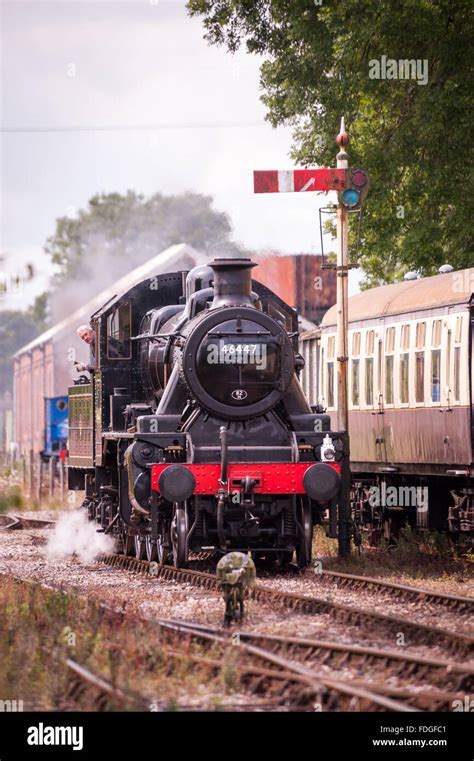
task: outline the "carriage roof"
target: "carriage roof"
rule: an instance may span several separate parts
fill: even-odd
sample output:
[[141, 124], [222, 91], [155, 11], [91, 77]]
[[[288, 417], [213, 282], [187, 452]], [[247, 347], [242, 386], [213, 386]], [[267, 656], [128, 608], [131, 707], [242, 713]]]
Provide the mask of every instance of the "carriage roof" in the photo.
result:
[[[349, 298], [349, 322], [354, 322], [366, 319], [371, 319], [394, 315], [413, 313], [434, 308], [445, 307], [468, 303], [472, 300], [474, 293], [474, 267], [466, 269], [419, 279], [381, 286], [364, 291]], [[337, 308], [335, 304], [326, 313], [321, 323], [321, 327], [328, 327], [336, 324]]]

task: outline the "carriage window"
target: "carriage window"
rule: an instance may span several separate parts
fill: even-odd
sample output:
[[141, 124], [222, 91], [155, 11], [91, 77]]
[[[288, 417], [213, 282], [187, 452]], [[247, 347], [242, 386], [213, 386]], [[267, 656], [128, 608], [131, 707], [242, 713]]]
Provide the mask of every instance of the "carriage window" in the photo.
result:
[[441, 378], [440, 380], [441, 358], [441, 351], [438, 349], [431, 351], [431, 377], [432, 399], [433, 402], [439, 402], [440, 400]]
[[374, 332], [375, 331], [371, 330], [367, 332], [366, 337], [366, 354], [370, 355], [374, 353]]
[[395, 329], [394, 327], [390, 327], [386, 329], [386, 345], [385, 349], [386, 353], [390, 353], [394, 351], [395, 335]]
[[432, 346], [434, 347], [431, 352], [431, 398], [433, 402], [439, 402], [441, 399], [441, 349], [439, 348], [441, 343], [441, 320], [434, 320], [432, 328]]
[[404, 325], [402, 326], [401, 335], [401, 349], [403, 350], [407, 350], [409, 349], [410, 339], [410, 326], [408, 325]]
[[[424, 402], [424, 351], [417, 351], [415, 354], [415, 370], [416, 374], [415, 385], [415, 401], [419, 403]], [[416, 326], [416, 349], [424, 349], [425, 345], [426, 331], [426, 322], [419, 322]]]
[[446, 359], [445, 366], [446, 386], [449, 390], [450, 386], [450, 375], [451, 365], [452, 343], [452, 332], [450, 328], [447, 333], [447, 338]]
[[373, 357], [365, 359], [365, 400], [367, 405], [373, 405]]
[[325, 365], [324, 360], [325, 354], [323, 346], [321, 349], [320, 367], [319, 372], [322, 399], [318, 400], [322, 402], [325, 400], [324, 381], [325, 383], [324, 372]]
[[352, 402], [353, 406], [358, 406], [360, 403], [359, 375], [360, 370], [359, 365], [361, 360], [357, 359], [352, 359], [352, 375], [351, 379], [352, 383]]
[[404, 353], [400, 355], [400, 361], [399, 365], [400, 369], [400, 402], [403, 404], [407, 404], [409, 401], [409, 353]]
[[415, 396], [416, 402], [420, 403], [424, 402], [424, 352], [420, 351], [415, 353], [416, 367], [416, 389], [415, 387], [416, 394]]
[[394, 358], [393, 354], [395, 345], [395, 327], [387, 327], [385, 334], [385, 371], [384, 394], [385, 404], [394, 404], [394, 394], [393, 390], [394, 380]]
[[334, 407], [334, 362], [327, 362], [327, 401], [328, 407]]
[[316, 404], [317, 402], [317, 380], [318, 370], [317, 359], [318, 345], [316, 339], [309, 342], [308, 351], [308, 363], [310, 378], [309, 386], [311, 403]]
[[441, 320], [434, 320], [433, 324], [432, 333], [432, 347], [439, 347], [441, 342]]
[[425, 347], [426, 324], [425, 322], [421, 322], [416, 325], [416, 348], [421, 349]]
[[460, 402], [461, 367], [461, 346], [460, 346], [462, 335], [462, 316], [458, 316], [456, 319], [454, 337], [454, 341], [455, 345], [454, 350], [454, 401]]
[[[334, 361], [328, 361], [327, 364], [326, 390], [327, 394], [327, 407], [334, 407]], [[333, 360], [335, 352], [335, 336], [328, 336], [327, 353], [328, 360]]]
[[333, 359], [334, 357], [335, 343], [335, 336], [330, 336], [328, 339], [328, 359]]
[[461, 342], [462, 330], [462, 317], [460, 316], [456, 318], [455, 336], [455, 340], [456, 344]]
[[[366, 405], [373, 405], [373, 391], [374, 383], [373, 379], [374, 373], [374, 360], [373, 356], [367, 356], [365, 360], [365, 401]], [[366, 334], [366, 341], [365, 345], [366, 349], [366, 355], [374, 355], [374, 330], [369, 330]]]
[[393, 354], [385, 357], [385, 400], [386, 404], [393, 404], [393, 374], [394, 358]]
[[123, 303], [107, 318], [107, 355], [109, 359], [131, 359], [131, 307], [129, 303]]
[[457, 346], [454, 350], [454, 397], [455, 401], [460, 401], [460, 369], [461, 347]]
[[359, 406], [360, 402], [360, 362], [359, 358], [360, 350], [360, 332], [354, 332], [352, 336], [352, 354], [353, 356], [351, 370], [352, 403], [353, 406]]

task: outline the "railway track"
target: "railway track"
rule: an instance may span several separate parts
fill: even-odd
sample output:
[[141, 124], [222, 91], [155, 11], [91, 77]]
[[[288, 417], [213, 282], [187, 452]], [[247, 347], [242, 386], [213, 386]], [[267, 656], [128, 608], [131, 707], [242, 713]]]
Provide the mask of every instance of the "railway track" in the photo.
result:
[[[266, 704], [293, 710], [297, 709], [328, 710], [410, 711], [415, 710], [407, 699], [406, 693], [395, 697], [376, 691], [371, 691], [366, 684], [325, 679], [321, 681], [310, 671], [301, 674], [288, 660], [280, 658], [271, 659], [265, 651], [250, 646], [247, 652], [265, 661], [271, 660], [274, 668], [267, 668], [250, 663], [235, 668], [235, 683], [249, 695], [262, 697]], [[79, 703], [87, 699], [96, 711], [116, 710], [133, 710], [150, 711], [157, 705], [151, 700], [140, 694], [121, 690], [68, 657], [64, 662], [68, 672], [68, 687], [64, 699], [66, 703]], [[186, 654], [184, 658], [187, 666], [192, 663], [200, 669], [212, 670], [218, 674], [222, 669], [222, 660]], [[183, 661], [183, 652], [167, 648], [165, 652], [169, 662], [168, 669], [172, 670], [176, 664]], [[190, 635], [192, 630], [188, 629], [185, 634]]]
[[[177, 660], [222, 670], [224, 663], [224, 651], [238, 653], [239, 661], [235, 667], [235, 679], [246, 691], [272, 701], [288, 710], [299, 708], [314, 710], [337, 711], [353, 710], [410, 712], [419, 710], [402, 696], [400, 700], [385, 694], [380, 690], [371, 690], [369, 685], [321, 676], [305, 666], [252, 644], [242, 643], [236, 651], [225, 634], [202, 631], [190, 624], [183, 625], [136, 615], [133, 620], [152, 627], [152, 631], [173, 638], [178, 637], [181, 647], [177, 650], [166, 646], [164, 651], [169, 657], [170, 664]], [[150, 710], [150, 699], [138, 694], [122, 690], [70, 658], [60, 660], [68, 671], [69, 682], [64, 701], [80, 703], [85, 695], [97, 710], [106, 710], [113, 705], [126, 707], [130, 710]], [[192, 639], [203, 641], [209, 646], [217, 646], [222, 650], [220, 659], [204, 658], [189, 652], [183, 646], [183, 639], [188, 642]], [[102, 603], [92, 602], [82, 596], [83, 600], [99, 608], [104, 616], [110, 616], [113, 622], [127, 625], [129, 615]], [[32, 580], [25, 580], [12, 576], [2, 575], [18, 584], [24, 584], [50, 595], [66, 592]], [[48, 652], [46, 657], [56, 657]]]
[[[427, 602], [470, 615], [474, 615], [474, 598], [444, 593], [433, 590], [419, 588], [394, 582], [389, 582], [376, 578], [328, 570], [315, 571], [319, 579], [333, 584], [338, 587], [357, 590], [361, 589], [375, 593], [387, 593], [393, 598], [409, 602], [414, 601]], [[20, 515], [5, 515], [0, 517], [0, 528], [11, 530], [34, 528], [48, 528], [54, 525], [55, 521], [51, 520], [26, 518]], [[208, 551], [191, 554], [191, 561], [207, 562], [213, 557], [213, 553]]]
[[[431, 686], [420, 688], [412, 685], [394, 686], [388, 685], [386, 681], [371, 681], [355, 679], [341, 679], [320, 673], [322, 663], [318, 663], [318, 672], [295, 660], [295, 645], [299, 647], [300, 643], [296, 638], [276, 638], [286, 646], [291, 643], [290, 657], [284, 657], [277, 652], [253, 643], [269, 644], [267, 636], [238, 632], [239, 638], [238, 648], [277, 670], [270, 673], [267, 677], [294, 684], [296, 673], [302, 679], [307, 681], [307, 688], [313, 689], [316, 703], [322, 707], [318, 710], [339, 710], [452, 711], [455, 700], [463, 703], [466, 693], [461, 691], [453, 691]], [[187, 622], [169, 621], [159, 620], [161, 630], [172, 631], [189, 636], [202, 642], [221, 643], [226, 636], [217, 630]], [[217, 668], [222, 667], [222, 659], [207, 660]], [[468, 668], [463, 677], [473, 680], [474, 670]], [[445, 667], [453, 666], [458, 669], [458, 675], [462, 672], [462, 665], [445, 663]], [[339, 643], [325, 643], [328, 647], [337, 649]], [[308, 699], [308, 693], [303, 690], [300, 697]], [[231, 641], [235, 643], [235, 632]], [[385, 657], [391, 654], [386, 652]]]
[[[265, 697], [267, 705], [279, 705], [288, 709], [338, 711], [355, 710], [376, 711], [385, 710], [452, 711], [455, 700], [462, 703], [474, 684], [474, 666], [423, 657], [405, 656], [393, 651], [342, 645], [337, 642], [325, 642], [236, 631], [231, 633], [192, 622], [158, 619], [140, 616], [140, 619], [158, 628], [162, 637], [171, 638], [171, 646], [166, 646], [167, 658], [194, 662], [198, 667], [220, 673], [229, 651], [238, 652], [239, 662], [235, 669], [234, 678], [247, 693]], [[378, 665], [377, 682], [320, 673], [322, 666], [328, 666], [335, 670], [357, 664], [359, 668], [363, 665], [365, 671], [372, 670], [374, 663]], [[219, 658], [191, 654], [189, 646], [192, 641], [198, 641], [214, 651], [218, 646]], [[435, 683], [416, 688], [408, 682], [416, 677], [418, 683], [429, 678]], [[387, 679], [395, 676], [406, 683], [395, 687], [387, 684]], [[124, 613], [103, 606], [110, 614], [126, 617]], [[327, 652], [337, 656], [328, 663]], [[346, 660], [347, 652], [351, 657]]]
[[[333, 602], [313, 596], [306, 596], [272, 589], [261, 584], [257, 584], [248, 590], [249, 599], [280, 609], [288, 609], [294, 612], [313, 615], [328, 614], [337, 621], [349, 625], [361, 626], [387, 634], [393, 637], [403, 633], [405, 645], [418, 644], [439, 646], [460, 658], [468, 658], [474, 650], [474, 637], [463, 633], [453, 632], [437, 627], [409, 621], [404, 619], [357, 607]], [[214, 575], [190, 569], [179, 569], [127, 556], [104, 553], [97, 556], [97, 562], [106, 565], [148, 575], [168, 581], [177, 580], [198, 587], [216, 591], [220, 590], [219, 582]]]
[[388, 582], [374, 578], [333, 571], [323, 570], [316, 575], [324, 581], [328, 581], [339, 587], [350, 589], [362, 589], [375, 593], [386, 592], [392, 597], [405, 601], [414, 601], [427, 602], [438, 605], [467, 614], [474, 614], [474, 598], [459, 596], [426, 589], [422, 589], [393, 582]]
[[25, 529], [48, 528], [55, 525], [55, 521], [35, 518], [26, 518], [20, 515], [7, 515], [9, 514], [0, 516], [0, 529], [11, 531], [12, 530]]
[[72, 659], [68, 658], [61, 661], [67, 671], [67, 689], [63, 699], [66, 704], [72, 703], [76, 704], [86, 700], [97, 711], [118, 710], [137, 710], [146, 711], [150, 709], [150, 701], [140, 694], [122, 690], [114, 686], [107, 680], [95, 674]]
[[[172, 671], [174, 662], [185, 660], [186, 665], [220, 673], [226, 661], [226, 656], [239, 654], [234, 667], [234, 681], [247, 693], [262, 700], [255, 707], [271, 706], [285, 710], [363, 711], [451, 711], [455, 700], [463, 701], [467, 690], [472, 688], [474, 668], [464, 664], [403, 655], [396, 652], [342, 645], [338, 643], [251, 633], [242, 631], [232, 633], [190, 622], [162, 620], [140, 615], [134, 619], [160, 633], [160, 642]], [[130, 710], [149, 710], [153, 702], [145, 696], [120, 689], [70, 658], [62, 660], [70, 676], [66, 701], [79, 702], [86, 696], [96, 710], [107, 710], [113, 706]], [[385, 669], [380, 681], [340, 678], [321, 673], [321, 665], [339, 669], [356, 663], [365, 667], [377, 664]], [[391, 686], [386, 683], [389, 676], [398, 675], [407, 665], [410, 673], [403, 676], [435, 677], [436, 686], [416, 687], [412, 685]], [[83, 598], [91, 605], [101, 610], [115, 626], [127, 624], [129, 614], [100, 602], [91, 602]], [[56, 595], [61, 590], [32, 580], [13, 579], [16, 583], [29, 585]], [[211, 653], [203, 656], [190, 651], [192, 641], [202, 642]], [[395, 664], [395, 670], [390, 671], [390, 664]], [[235, 645], [238, 635], [238, 650]]]
[[[136, 692], [132, 693], [115, 687], [107, 680], [89, 670], [72, 659], [68, 658], [62, 662], [68, 673], [66, 691], [62, 701], [64, 707], [86, 703], [98, 712], [112, 710], [133, 710], [147, 712], [151, 711], [166, 710], [166, 703], [160, 705], [156, 700]], [[297, 707], [306, 707], [314, 696], [311, 690], [304, 685], [295, 684], [291, 674], [276, 675], [268, 670], [248, 667], [238, 671], [236, 680], [248, 695], [262, 697], [262, 701], [251, 704], [232, 703], [227, 707], [232, 710], [245, 708], [254, 710], [283, 707], [287, 704]], [[201, 658], [197, 656], [186, 656], [187, 665], [190, 662], [200, 669], [220, 671], [223, 662], [207, 658]], [[166, 653], [170, 663], [169, 672], [183, 659], [182, 653], [168, 649]], [[179, 710], [204, 710], [193, 705], [181, 705]], [[208, 709], [212, 710], [216, 708], [210, 704]]]
[[[421, 683], [428, 682], [437, 688], [445, 691], [469, 693], [474, 691], [474, 663], [457, 663], [452, 661], [422, 656], [414, 656], [393, 650], [344, 644], [339, 642], [295, 637], [288, 637], [236, 630], [232, 633], [233, 641], [252, 643], [271, 652], [284, 655], [292, 660], [297, 660], [305, 665], [326, 666], [332, 670], [338, 671], [345, 668], [352, 667], [363, 673], [370, 672], [376, 676], [385, 679], [392, 678], [407, 681], [416, 677]], [[217, 635], [219, 630], [193, 623], [194, 629]], [[170, 620], [167, 624], [185, 628], [186, 622]]]

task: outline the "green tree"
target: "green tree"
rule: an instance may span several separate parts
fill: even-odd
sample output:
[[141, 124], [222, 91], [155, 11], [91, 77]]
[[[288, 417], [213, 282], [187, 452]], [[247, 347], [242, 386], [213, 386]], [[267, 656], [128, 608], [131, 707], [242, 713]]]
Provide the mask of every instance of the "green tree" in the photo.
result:
[[[262, 99], [268, 109], [267, 118], [273, 126], [285, 124], [294, 126], [293, 159], [301, 165], [334, 166], [336, 147], [334, 141], [343, 114], [351, 139], [348, 151], [351, 165], [366, 167], [373, 183], [365, 205], [361, 262], [369, 285], [391, 281], [412, 268], [429, 275], [447, 261], [457, 268], [471, 265], [474, 261], [472, 227], [474, 189], [472, 134], [474, 20], [470, 0], [342, 0], [188, 0], [189, 14], [202, 16], [208, 42], [225, 45], [233, 53], [244, 42], [249, 53], [265, 57], [261, 66]], [[376, 79], [374, 62], [383, 56], [398, 61], [417, 60], [429, 70], [426, 84], [422, 79]]]
[[179, 243], [186, 243], [211, 255], [223, 251], [236, 254], [240, 252], [240, 247], [229, 239], [232, 229], [229, 216], [212, 208], [212, 197], [190, 192], [173, 196], [167, 196], [157, 193], [149, 198], [130, 190], [124, 195], [117, 193], [100, 193], [91, 198], [86, 209], [82, 209], [73, 217], [62, 217], [57, 220], [55, 233], [46, 241], [45, 251], [50, 254], [53, 263], [59, 266], [58, 285], [77, 279], [88, 279], [92, 286], [97, 276], [97, 289], [102, 288], [172, 245]]

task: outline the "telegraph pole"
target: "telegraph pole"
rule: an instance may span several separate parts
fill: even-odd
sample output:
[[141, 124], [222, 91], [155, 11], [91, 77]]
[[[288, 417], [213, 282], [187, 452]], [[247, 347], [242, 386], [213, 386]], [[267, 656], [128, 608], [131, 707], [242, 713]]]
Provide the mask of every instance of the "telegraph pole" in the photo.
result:
[[[337, 324], [336, 345], [337, 367], [337, 411], [338, 423], [337, 430], [349, 433], [348, 408], [348, 270], [348, 209], [340, 200], [337, 210], [337, 259], [336, 264], [337, 286]], [[341, 149], [336, 158], [337, 169], [348, 170], [348, 156], [344, 149], [350, 140], [345, 130], [344, 117], [341, 121], [340, 131], [335, 140]]]

